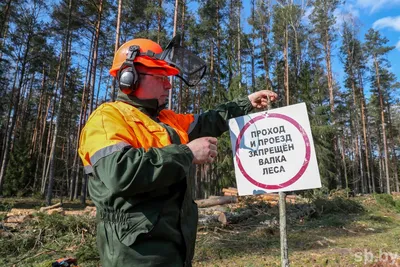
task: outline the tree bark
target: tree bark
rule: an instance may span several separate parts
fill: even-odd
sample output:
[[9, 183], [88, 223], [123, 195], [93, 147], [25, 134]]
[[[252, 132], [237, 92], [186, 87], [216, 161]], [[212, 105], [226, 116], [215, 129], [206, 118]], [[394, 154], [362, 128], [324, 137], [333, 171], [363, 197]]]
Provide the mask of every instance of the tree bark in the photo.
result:
[[285, 67], [284, 74], [284, 87], [286, 98], [286, 105], [289, 105], [290, 101], [289, 82], [289, 74], [288, 49], [288, 30], [287, 25], [285, 25], [284, 38], [284, 48], [283, 52], [284, 60], [284, 69]]
[[394, 175], [394, 184], [396, 192], [399, 192], [399, 188], [398, 171], [398, 165], [397, 167], [398, 162], [395, 146], [395, 140], [393, 134], [393, 128], [391, 112], [390, 105], [389, 101], [387, 99], [386, 103], [388, 114], [388, 119], [389, 131], [388, 129], [389, 134], [389, 138], [391, 141], [390, 146], [392, 158], [391, 164], [392, 162], [392, 168]]
[[24, 53], [22, 58], [21, 67], [21, 72], [15, 98], [13, 115], [11, 119], [11, 124], [7, 134], [4, 152], [0, 172], [0, 196], [2, 193], [2, 189], [3, 185], [9, 158], [10, 151], [10, 147], [12, 147], [12, 139], [13, 141], [12, 134], [14, 132], [14, 128], [16, 123], [17, 117], [19, 110], [19, 105], [21, 90], [24, 79], [27, 61], [31, 43], [31, 39], [34, 33], [28, 33], [27, 39]]
[[217, 198], [210, 198], [206, 199], [198, 200], [195, 201], [199, 208], [209, 207], [212, 206], [221, 205], [230, 203], [234, 203], [238, 202], [238, 201], [237, 197], [227, 196], [221, 196]]
[[91, 73], [91, 80], [89, 86], [90, 96], [89, 113], [90, 115], [93, 111], [94, 101], [94, 90], [96, 78], [97, 64], [98, 47], [100, 34], [100, 30], [102, 18], [103, 6], [103, 0], [99, 0], [98, 15], [95, 31], [93, 46], [93, 55]]
[[158, 0], [158, 2], [159, 6], [158, 4], [159, 11], [157, 15], [157, 43], [160, 44], [161, 38], [162, 19], [162, 2], [163, 2], [162, 0]]
[[[255, 33], [255, 28], [253, 24], [251, 38], [251, 80], [251, 91], [254, 92], [255, 92], [255, 62], [254, 58], [255, 52], [255, 38], [256, 34]], [[255, 18], [255, 0], [251, 0], [251, 17], [254, 25]]]
[[379, 66], [377, 60], [376, 55], [373, 55], [374, 63], [376, 78], [380, 107], [381, 120], [382, 134], [383, 139], [384, 157], [385, 170], [386, 182], [386, 191], [389, 195], [391, 193], [389, 175], [389, 166], [388, 161], [389, 161], [386, 135], [385, 120], [384, 109], [383, 96], [381, 91], [380, 80]]
[[[55, 172], [56, 146], [59, 128], [61, 123], [63, 107], [65, 87], [66, 87], [66, 81], [70, 63], [70, 54], [72, 42], [72, 38], [70, 26], [71, 22], [72, 6], [72, 1], [74, 0], [69, 0], [68, 12], [69, 10], [68, 19], [66, 33], [65, 43], [64, 48], [66, 52], [66, 56], [64, 58], [65, 62], [63, 68], [64, 66], [62, 81], [60, 89], [60, 99], [58, 105], [57, 111], [56, 112], [57, 116], [52, 140], [52, 144], [50, 152], [49, 161], [49, 180], [47, 193], [46, 197], [46, 201], [47, 205], [51, 205], [51, 202], [53, 193], [53, 189], [55, 177]], [[62, 59], [60, 62], [60, 68], [61, 70]], [[58, 78], [56, 81], [58, 82]]]
[[4, 42], [6, 38], [8, 25], [8, 21], [11, 11], [12, 5], [11, 7], [12, 0], [7, 0], [7, 2], [2, 13], [3, 13], [2, 16], [3, 20], [0, 23], [0, 60], [1, 62], [3, 52], [2, 54], [3, 49], [2, 49]]
[[[102, 18], [103, 8], [103, 0], [99, 0], [98, 15], [98, 17], [96, 25], [96, 30], [93, 43], [93, 55], [92, 64], [91, 77], [91, 81], [88, 87], [90, 92], [90, 96], [89, 113], [90, 115], [93, 111], [94, 95], [94, 88], [96, 76], [97, 65], [98, 43], [99, 45], [100, 30]], [[81, 203], [84, 204], [86, 203], [87, 181], [87, 175], [85, 175], [83, 179], [84, 179], [81, 190]]]
[[[118, 3], [118, 13], [117, 18], [116, 35], [114, 51], [114, 55], [115, 55], [119, 47], [120, 31], [121, 14], [122, 8], [122, 0], [119, 0]], [[113, 102], [115, 100], [116, 82], [116, 78], [114, 77], [113, 76], [112, 83], [111, 98]]]
[[[177, 25], [178, 21], [178, 16], [179, 0], [175, 0], [174, 20], [173, 23], [174, 23], [173, 30], [173, 36], [177, 35], [176, 34]], [[171, 75], [170, 80], [171, 86], [171, 90], [169, 90], [168, 105], [168, 109], [172, 110], [172, 92], [174, 89], [173, 77]]]
[[[11, 114], [13, 109], [15, 96], [17, 88], [16, 89], [17, 77], [19, 68], [19, 61], [16, 62], [16, 67], [15, 74], [14, 74], [12, 87], [11, 94], [11, 98], [9, 104], [8, 113], [6, 118], [5, 127], [5, 132], [2, 144], [1, 156], [0, 158], [2, 163], [4, 158], [6, 149], [6, 145], [8, 142], [8, 137], [10, 122]], [[1, 195], [1, 190], [0, 193]]]
[[238, 71], [239, 81], [238, 85], [240, 93], [241, 92], [242, 86], [242, 74], [241, 67], [242, 69], [241, 54], [241, 19], [240, 15], [241, 7], [241, 2], [240, 0], [238, 1], [237, 12], [237, 53]]

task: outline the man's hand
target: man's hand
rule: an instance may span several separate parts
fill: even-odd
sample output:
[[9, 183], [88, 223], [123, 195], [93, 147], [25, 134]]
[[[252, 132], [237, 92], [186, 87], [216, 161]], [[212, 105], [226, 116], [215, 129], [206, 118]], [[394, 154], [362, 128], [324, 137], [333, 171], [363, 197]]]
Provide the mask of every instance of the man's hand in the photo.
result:
[[[262, 90], [251, 94], [248, 97], [252, 104], [253, 108], [262, 109], [268, 106], [268, 101], [274, 101], [278, 98], [277, 94], [269, 90]], [[268, 98], [269, 96], [269, 100]]]
[[210, 163], [214, 161], [214, 160], [217, 155], [217, 139], [213, 137], [204, 137], [193, 140], [186, 145], [190, 148], [194, 156], [193, 163], [198, 164]]

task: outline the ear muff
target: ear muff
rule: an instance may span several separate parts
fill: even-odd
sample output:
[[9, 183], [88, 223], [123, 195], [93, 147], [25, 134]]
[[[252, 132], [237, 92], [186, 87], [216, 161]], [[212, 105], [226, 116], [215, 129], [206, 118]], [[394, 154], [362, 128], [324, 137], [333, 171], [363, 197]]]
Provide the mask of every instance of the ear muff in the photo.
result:
[[139, 84], [139, 76], [134, 66], [134, 60], [136, 57], [139, 52], [140, 54], [140, 47], [135, 45], [134, 46], [130, 46], [126, 60], [122, 65], [118, 72], [118, 75], [119, 87], [122, 92], [126, 94], [130, 94], [136, 90]]
[[121, 68], [125, 66], [124, 65], [120, 68], [123, 70], [120, 71], [119, 78], [119, 87], [121, 91], [125, 94], [130, 94], [136, 90], [139, 84], [139, 76], [134, 66], [130, 66], [123, 69]]

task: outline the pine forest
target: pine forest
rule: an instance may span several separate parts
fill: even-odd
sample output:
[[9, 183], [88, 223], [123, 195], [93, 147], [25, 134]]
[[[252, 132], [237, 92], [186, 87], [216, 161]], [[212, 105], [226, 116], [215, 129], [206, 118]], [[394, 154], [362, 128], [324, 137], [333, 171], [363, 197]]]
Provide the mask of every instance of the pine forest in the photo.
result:
[[[386, 37], [377, 29], [364, 29], [365, 35], [359, 34], [363, 27], [356, 18], [348, 14], [339, 18], [337, 11], [344, 3], [337, 0], [278, 1], [264, 0], [175, 0], [94, 0], [88, 1], [66, 0], [3, 0], [0, 4], [0, 195], [6, 197], [20, 197], [31, 196], [45, 198], [49, 206], [53, 198], [78, 199], [84, 203], [89, 197], [87, 193], [87, 178], [78, 154], [79, 134], [92, 111], [105, 102], [115, 100], [119, 86], [108, 72], [112, 64], [114, 52], [122, 44], [134, 38], [149, 38], [164, 47], [176, 32], [182, 34], [182, 45], [207, 61], [207, 74], [196, 87], [188, 87], [178, 79], [174, 79], [170, 108], [179, 113], [199, 113], [214, 107], [219, 103], [263, 89], [275, 91], [280, 97], [272, 106], [279, 107], [304, 102], [307, 106], [323, 188], [312, 193], [327, 193], [340, 189], [353, 194], [386, 193], [400, 192], [400, 86], [399, 73], [394, 73], [387, 56], [395, 47], [389, 45]], [[219, 138], [218, 157], [214, 164], [192, 165], [193, 190], [197, 200], [221, 194], [223, 188], [236, 186], [230, 139], [228, 132]], [[340, 64], [334, 63], [334, 58], [339, 59]]]

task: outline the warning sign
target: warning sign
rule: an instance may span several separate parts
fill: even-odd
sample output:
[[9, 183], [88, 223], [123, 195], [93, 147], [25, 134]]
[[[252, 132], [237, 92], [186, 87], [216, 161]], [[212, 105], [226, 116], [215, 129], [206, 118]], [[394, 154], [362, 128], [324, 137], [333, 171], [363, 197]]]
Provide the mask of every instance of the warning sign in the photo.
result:
[[239, 195], [248, 195], [269, 192], [288, 191], [301, 190], [321, 187], [321, 183], [307, 111], [305, 103], [298, 104], [271, 110], [267, 112], [261, 112], [231, 119], [229, 123], [236, 177]]

